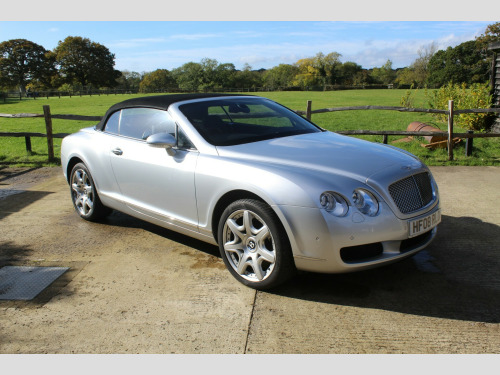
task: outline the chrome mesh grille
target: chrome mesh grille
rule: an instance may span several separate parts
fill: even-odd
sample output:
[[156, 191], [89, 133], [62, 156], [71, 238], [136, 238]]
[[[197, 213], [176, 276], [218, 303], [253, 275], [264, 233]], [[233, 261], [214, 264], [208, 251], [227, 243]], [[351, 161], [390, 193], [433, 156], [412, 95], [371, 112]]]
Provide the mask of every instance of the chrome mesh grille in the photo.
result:
[[430, 203], [433, 198], [433, 192], [429, 174], [426, 171], [406, 178], [389, 185], [389, 191], [392, 198], [400, 211], [405, 214], [416, 211]]
[[416, 183], [418, 187], [423, 203], [424, 206], [428, 204], [432, 201], [433, 195], [432, 186], [430, 180], [429, 174], [427, 173], [421, 173], [413, 176]]

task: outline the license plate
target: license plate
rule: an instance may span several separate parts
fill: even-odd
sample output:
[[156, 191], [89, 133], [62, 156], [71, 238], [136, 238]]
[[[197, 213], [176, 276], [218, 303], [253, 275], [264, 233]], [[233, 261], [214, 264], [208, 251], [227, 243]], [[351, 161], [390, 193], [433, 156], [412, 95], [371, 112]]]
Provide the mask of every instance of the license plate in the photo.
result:
[[409, 221], [409, 238], [414, 237], [427, 232], [437, 226], [441, 221], [441, 211], [439, 210], [423, 218], [418, 219]]

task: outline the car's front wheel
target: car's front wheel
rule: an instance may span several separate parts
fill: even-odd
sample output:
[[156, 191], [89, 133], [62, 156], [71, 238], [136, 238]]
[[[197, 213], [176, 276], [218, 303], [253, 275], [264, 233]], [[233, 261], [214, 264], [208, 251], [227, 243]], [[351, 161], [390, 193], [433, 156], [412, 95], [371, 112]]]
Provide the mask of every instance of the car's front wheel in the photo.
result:
[[100, 200], [91, 175], [85, 164], [81, 163], [77, 163], [73, 168], [70, 175], [70, 186], [72, 201], [75, 208], [79, 215], [84, 219], [91, 221], [98, 220], [110, 214], [111, 210], [103, 205]]
[[251, 199], [243, 199], [230, 204], [223, 213], [220, 220], [218, 230], [219, 248], [224, 262], [234, 277], [244, 284], [256, 289], [268, 289], [276, 286], [288, 280], [296, 271], [289, 242], [284, 229], [276, 214], [269, 206], [262, 202]]

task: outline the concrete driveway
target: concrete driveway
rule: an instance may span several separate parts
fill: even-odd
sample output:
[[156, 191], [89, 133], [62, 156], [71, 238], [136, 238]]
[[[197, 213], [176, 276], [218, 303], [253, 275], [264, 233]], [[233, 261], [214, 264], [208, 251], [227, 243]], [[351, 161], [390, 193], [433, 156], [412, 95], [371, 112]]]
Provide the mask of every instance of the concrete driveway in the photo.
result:
[[70, 267], [67, 272], [31, 301], [0, 301], [0, 353], [500, 353], [500, 190], [500, 167], [432, 167], [432, 171], [440, 187], [443, 215], [437, 238], [429, 248], [414, 257], [386, 267], [354, 274], [330, 275], [302, 273], [285, 286], [271, 292], [258, 292], [240, 285], [225, 269], [217, 248], [116, 212], [103, 223], [89, 223], [78, 218], [71, 204], [68, 187], [59, 169], [46, 168], [29, 171], [2, 169], [0, 173], [0, 266], [51, 266]]

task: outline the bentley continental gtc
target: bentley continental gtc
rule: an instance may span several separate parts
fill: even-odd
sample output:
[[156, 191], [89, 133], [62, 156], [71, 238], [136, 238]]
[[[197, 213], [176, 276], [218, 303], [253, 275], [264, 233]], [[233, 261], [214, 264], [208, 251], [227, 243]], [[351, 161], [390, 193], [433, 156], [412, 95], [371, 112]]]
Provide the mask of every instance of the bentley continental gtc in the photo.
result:
[[330, 273], [357, 271], [387, 264], [412, 255], [426, 247], [434, 238], [441, 218], [437, 185], [429, 169], [415, 156], [397, 148], [340, 135], [323, 129], [276, 102], [256, 96], [213, 94], [174, 94], [130, 99], [112, 106], [97, 125], [65, 137], [60, 150], [63, 172], [69, 184], [72, 201], [77, 213], [85, 220], [100, 220], [115, 210], [218, 246], [222, 259], [230, 273], [243, 284], [258, 289], [272, 288], [292, 277], [297, 270]]

